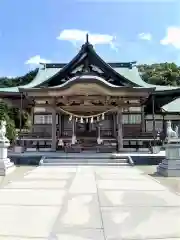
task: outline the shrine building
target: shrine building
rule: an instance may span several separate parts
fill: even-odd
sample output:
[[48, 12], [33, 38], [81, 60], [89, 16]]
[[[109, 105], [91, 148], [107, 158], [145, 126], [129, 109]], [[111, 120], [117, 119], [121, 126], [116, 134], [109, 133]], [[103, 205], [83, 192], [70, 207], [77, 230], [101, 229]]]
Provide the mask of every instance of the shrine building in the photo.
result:
[[0, 88], [0, 98], [7, 102], [20, 107], [21, 111], [25, 109], [31, 108], [32, 115], [31, 122], [31, 128], [29, 132], [24, 132], [21, 125], [18, 140], [24, 151], [54, 151], [77, 152], [88, 151], [105, 152], [120, 151], [124, 149], [128, 151], [148, 148], [154, 145], [159, 139], [159, 134], [165, 137], [165, 126], [167, 120], [171, 120], [174, 125], [179, 124], [180, 118], [179, 114], [180, 110], [180, 88], [168, 86], [159, 86], [146, 83], [140, 75], [136, 66], [136, 62], [105, 62], [97, 53], [93, 47], [89, 42], [88, 38], [76, 56], [68, 64], [60, 63], [55, 63], [41, 64], [35, 77], [29, 84], [20, 87]]

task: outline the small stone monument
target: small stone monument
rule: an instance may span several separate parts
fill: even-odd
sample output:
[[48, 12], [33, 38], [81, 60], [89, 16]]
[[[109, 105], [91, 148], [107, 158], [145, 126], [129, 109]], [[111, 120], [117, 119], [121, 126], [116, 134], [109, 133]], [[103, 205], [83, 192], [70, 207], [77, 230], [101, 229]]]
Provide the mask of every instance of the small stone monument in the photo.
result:
[[180, 177], [180, 139], [178, 135], [178, 127], [175, 128], [175, 132], [172, 128], [171, 125], [171, 121], [168, 121], [167, 124], [167, 137], [165, 147], [165, 159], [159, 165], [157, 168], [157, 171], [160, 175], [168, 177]]
[[8, 173], [15, 169], [14, 163], [11, 162], [9, 158], [7, 158], [7, 150], [10, 145], [9, 141], [6, 136], [6, 121], [2, 120], [0, 123], [0, 176], [4, 176]]

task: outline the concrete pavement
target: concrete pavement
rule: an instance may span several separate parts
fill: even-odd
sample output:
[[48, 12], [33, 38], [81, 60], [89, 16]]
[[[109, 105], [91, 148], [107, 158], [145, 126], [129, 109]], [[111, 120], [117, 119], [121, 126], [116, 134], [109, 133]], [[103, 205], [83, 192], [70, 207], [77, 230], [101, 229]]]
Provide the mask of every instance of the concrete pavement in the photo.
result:
[[52, 240], [110, 240], [133, 239], [141, 240], [148, 239], [158, 239], [175, 240], [180, 239], [180, 196], [171, 192], [154, 180], [135, 167], [82, 166], [72, 167], [67, 167], [39, 167], [27, 173], [22, 180], [13, 181], [0, 190], [0, 240], [43, 240], [47, 239]]

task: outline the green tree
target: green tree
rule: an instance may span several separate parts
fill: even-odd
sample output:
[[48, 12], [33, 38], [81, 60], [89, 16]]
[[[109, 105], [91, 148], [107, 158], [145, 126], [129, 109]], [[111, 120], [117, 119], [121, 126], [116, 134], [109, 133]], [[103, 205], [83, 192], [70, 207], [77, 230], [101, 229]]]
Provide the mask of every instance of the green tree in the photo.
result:
[[0, 101], [0, 121], [5, 120], [7, 125], [6, 124], [7, 133], [6, 135], [9, 140], [11, 141], [15, 139], [16, 133], [15, 125], [14, 120], [7, 114], [9, 114], [9, 110], [7, 105], [4, 102]]
[[139, 65], [138, 68], [141, 73], [143, 80], [147, 82], [148, 83], [160, 85], [164, 85], [179, 86], [180, 84], [180, 67], [178, 66], [174, 63], [160, 63], [158, 64], [153, 64], [149, 65], [145, 64]]

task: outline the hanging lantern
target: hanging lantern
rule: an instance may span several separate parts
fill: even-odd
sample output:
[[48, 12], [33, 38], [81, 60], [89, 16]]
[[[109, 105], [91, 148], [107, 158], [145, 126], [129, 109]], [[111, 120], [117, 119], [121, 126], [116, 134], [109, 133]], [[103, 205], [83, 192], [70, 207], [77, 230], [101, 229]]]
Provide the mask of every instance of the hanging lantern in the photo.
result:
[[70, 115], [69, 120], [70, 121], [72, 121], [72, 115]]
[[102, 115], [102, 119], [103, 121], [105, 117], [104, 116], [104, 112]]
[[93, 123], [93, 117], [91, 117], [91, 123]]
[[100, 120], [98, 115], [97, 117], [97, 121], [99, 121]]
[[81, 116], [80, 123], [83, 123], [83, 118]]
[[77, 123], [78, 119], [78, 118], [76, 118], [75, 120]]
[[87, 119], [86, 117], [86, 123], [90, 122], [89, 121], [88, 117]]

